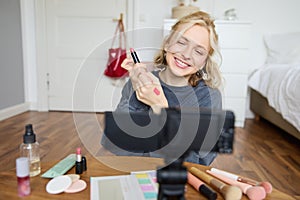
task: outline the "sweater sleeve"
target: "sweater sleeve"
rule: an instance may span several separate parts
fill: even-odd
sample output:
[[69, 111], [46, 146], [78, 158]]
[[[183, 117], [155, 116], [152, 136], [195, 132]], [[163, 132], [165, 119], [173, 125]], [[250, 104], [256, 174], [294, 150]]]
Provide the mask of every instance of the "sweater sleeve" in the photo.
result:
[[217, 89], [210, 89], [211, 106], [212, 109], [222, 109], [222, 97], [221, 92]]
[[124, 86], [121, 93], [121, 98], [117, 106], [116, 111], [127, 111], [129, 108], [129, 99], [131, 91], [132, 85], [130, 80], [128, 80]]
[[204, 107], [218, 110], [222, 109], [222, 97], [221, 92], [217, 89], [213, 89], [205, 85], [204, 86], [202, 82], [201, 84], [203, 85], [198, 85], [200, 86], [196, 89], [196, 93], [198, 97], [198, 103], [200, 107]]

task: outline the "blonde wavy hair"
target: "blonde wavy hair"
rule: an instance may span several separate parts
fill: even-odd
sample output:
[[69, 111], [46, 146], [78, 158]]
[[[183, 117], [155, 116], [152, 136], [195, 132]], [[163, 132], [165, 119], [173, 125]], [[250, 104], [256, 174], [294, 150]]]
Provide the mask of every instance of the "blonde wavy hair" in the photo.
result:
[[[220, 88], [223, 83], [223, 79], [219, 67], [221, 64], [222, 59], [219, 48], [218, 43], [218, 36], [215, 30], [215, 26], [214, 21], [210, 16], [211, 15], [201, 11], [197, 12], [193, 13], [182, 18], [175, 24], [172, 27], [171, 33], [165, 39], [160, 50], [154, 59], [154, 64], [158, 66], [167, 66], [166, 53], [166, 48], [171, 39], [175, 36], [177, 32], [183, 33], [190, 28], [195, 25], [199, 25], [206, 28], [209, 33], [210, 47], [204, 70], [208, 77], [204, 80], [207, 85], [212, 88]], [[189, 77], [189, 82], [192, 87], [196, 86], [203, 76], [199, 76], [196, 72]]]

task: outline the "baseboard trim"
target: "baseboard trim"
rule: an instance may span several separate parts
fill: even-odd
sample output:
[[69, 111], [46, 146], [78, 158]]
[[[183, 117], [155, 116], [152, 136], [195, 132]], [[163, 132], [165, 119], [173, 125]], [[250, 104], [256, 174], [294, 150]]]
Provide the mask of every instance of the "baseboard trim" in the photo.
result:
[[29, 102], [25, 102], [25, 103], [20, 104], [10, 107], [0, 110], [0, 121], [22, 113], [28, 111], [30, 108], [30, 104]]

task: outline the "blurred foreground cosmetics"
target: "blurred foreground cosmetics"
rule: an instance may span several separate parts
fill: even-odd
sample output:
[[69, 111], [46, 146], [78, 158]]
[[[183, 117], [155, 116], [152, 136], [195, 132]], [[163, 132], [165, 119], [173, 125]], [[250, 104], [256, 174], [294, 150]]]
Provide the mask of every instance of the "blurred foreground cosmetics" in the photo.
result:
[[25, 133], [23, 136], [23, 142], [20, 146], [20, 151], [21, 157], [26, 157], [29, 159], [30, 165], [30, 176], [32, 177], [37, 175], [40, 174], [41, 170], [40, 161], [39, 148], [39, 144], [36, 140], [36, 135], [34, 134], [32, 124], [27, 124], [25, 128]]
[[18, 189], [18, 195], [21, 197], [29, 195], [31, 191], [30, 185], [29, 168], [29, 159], [26, 157], [21, 157], [16, 159], [16, 170]]

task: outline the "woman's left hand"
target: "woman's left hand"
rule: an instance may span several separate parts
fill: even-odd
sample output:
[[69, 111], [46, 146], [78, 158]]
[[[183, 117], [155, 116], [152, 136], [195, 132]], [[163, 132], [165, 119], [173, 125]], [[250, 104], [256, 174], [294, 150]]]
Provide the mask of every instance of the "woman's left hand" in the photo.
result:
[[158, 78], [151, 73], [152, 72], [148, 72], [146, 73], [142, 73], [138, 78], [140, 82], [140, 86], [136, 88], [136, 95], [138, 100], [152, 107], [153, 111], [156, 113], [160, 113], [160, 109], [162, 108], [166, 108], [168, 107], [168, 103]]

